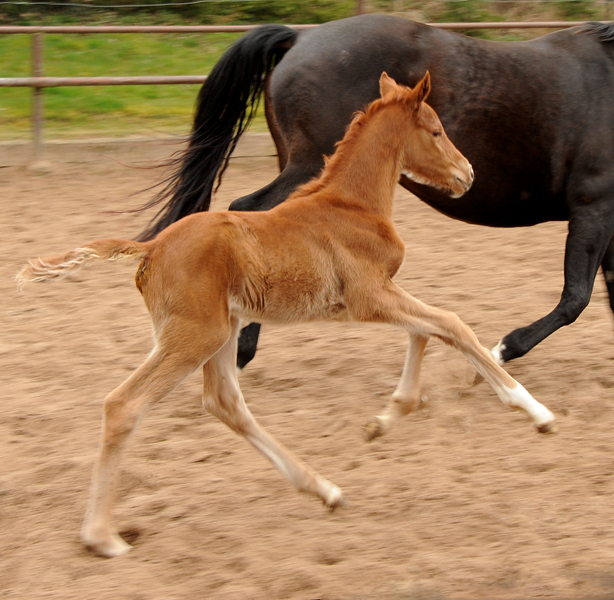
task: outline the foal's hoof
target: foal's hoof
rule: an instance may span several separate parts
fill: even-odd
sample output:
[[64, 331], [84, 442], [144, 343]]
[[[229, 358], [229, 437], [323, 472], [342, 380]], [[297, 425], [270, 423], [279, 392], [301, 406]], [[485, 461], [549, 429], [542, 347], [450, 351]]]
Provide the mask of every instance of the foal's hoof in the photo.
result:
[[555, 421], [553, 420], [537, 426], [537, 430], [539, 433], [546, 434], [553, 434], [557, 432], [558, 428]]
[[375, 439], [384, 435], [385, 429], [382, 421], [376, 416], [364, 429], [364, 439], [369, 442]]
[[86, 548], [96, 555], [107, 558], [112, 558], [124, 555], [133, 547], [126, 542], [118, 535], [114, 534], [108, 538], [95, 540], [95, 539], [82, 536], [82, 541]]
[[334, 485], [327, 499], [323, 500], [324, 505], [332, 512], [339, 508], [346, 506], [346, 502], [343, 496], [341, 489]]

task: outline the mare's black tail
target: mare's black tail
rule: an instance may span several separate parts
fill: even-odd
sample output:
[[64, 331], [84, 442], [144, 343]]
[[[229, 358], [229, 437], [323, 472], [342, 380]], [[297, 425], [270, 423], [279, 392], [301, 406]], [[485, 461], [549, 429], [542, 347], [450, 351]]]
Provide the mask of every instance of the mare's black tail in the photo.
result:
[[185, 216], [196, 212], [208, 210], [216, 177], [219, 183], [239, 139], [253, 118], [269, 74], [296, 40], [298, 31], [282, 25], [265, 25], [255, 29], [235, 42], [216, 64], [200, 91], [197, 100], [194, 121], [187, 148], [169, 161], [176, 171], [166, 179], [164, 189], [142, 208], [149, 208], [169, 199], [140, 237], [141, 241], [151, 239], [167, 226]]

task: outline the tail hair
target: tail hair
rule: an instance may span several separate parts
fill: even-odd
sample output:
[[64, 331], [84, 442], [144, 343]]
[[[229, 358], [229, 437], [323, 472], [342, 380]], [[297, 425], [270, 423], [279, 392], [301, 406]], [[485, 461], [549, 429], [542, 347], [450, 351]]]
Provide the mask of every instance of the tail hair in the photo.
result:
[[26, 282], [41, 282], [64, 278], [78, 271], [85, 265], [96, 260], [118, 260], [126, 258], [143, 258], [149, 254], [151, 244], [128, 240], [110, 239], [104, 239], [95, 241], [85, 246], [77, 248], [61, 255], [30, 260], [15, 277], [21, 290]]
[[147, 228], [139, 237], [140, 242], [152, 239], [162, 230], [172, 223], [192, 213], [209, 210], [211, 198], [216, 181], [218, 188], [230, 158], [240, 138], [255, 116], [260, 98], [266, 86], [267, 78], [297, 38], [299, 31], [280, 24], [269, 24], [258, 27], [235, 42], [214, 67], [199, 92], [192, 130], [187, 148], [175, 154], [166, 164], [173, 171], [162, 183], [163, 187], [155, 197], [139, 209], [143, 210], [164, 204]]

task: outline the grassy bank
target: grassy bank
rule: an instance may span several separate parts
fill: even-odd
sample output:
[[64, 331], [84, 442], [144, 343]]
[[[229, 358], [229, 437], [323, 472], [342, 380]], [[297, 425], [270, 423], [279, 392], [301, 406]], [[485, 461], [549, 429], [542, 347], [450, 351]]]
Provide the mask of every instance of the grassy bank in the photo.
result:
[[[186, 75], [207, 74], [223, 52], [238, 36], [234, 34], [147, 35], [143, 34], [115, 35], [98, 34], [94, 35], [46, 35], [44, 39], [44, 74], [48, 76], [95, 76]], [[165, 86], [68, 87], [46, 89], [44, 95], [46, 136], [70, 136], [87, 131], [109, 135], [122, 135], [157, 131], [183, 133], [189, 128], [194, 102], [199, 85], [169, 85]], [[32, 89], [26, 88], [1, 88], [0, 93], [0, 137], [4, 139], [28, 135], [30, 126]], [[29, 75], [30, 55], [30, 35], [0, 35], [0, 77], [21, 77]]]
[[[224, 51], [241, 34], [110, 34], [72, 35], [44, 35], [44, 76], [115, 76], [207, 74]], [[198, 85], [68, 87], [46, 89], [44, 93], [45, 133], [46, 138], [142, 135], [162, 133], [184, 134], [189, 131]], [[213, 3], [198, 5], [203, 13], [198, 19], [177, 13], [133, 14], [127, 15], [116, 12], [46, 14], [22, 13], [10, 18], [0, 11], [0, 22], [16, 24], [171, 24], [212, 22], [223, 23], [280, 21], [293, 22], [314, 22], [352, 14], [353, 0], [326, 0], [277, 2], [230, 3]], [[498, 3], [479, 0], [374, 0], [364, 3], [368, 10], [387, 12], [422, 21], [567, 20], [602, 19], [605, 6], [591, 0], [564, 0], [546, 3]], [[32, 92], [31, 88], [0, 88], [0, 140], [30, 137]], [[31, 39], [29, 35], [0, 35], [0, 77], [22, 77], [30, 75]], [[544, 33], [534, 30], [512, 31], [470, 31], [471, 35], [510, 40], [525, 39]], [[254, 124], [256, 131], [267, 127], [261, 114]]]

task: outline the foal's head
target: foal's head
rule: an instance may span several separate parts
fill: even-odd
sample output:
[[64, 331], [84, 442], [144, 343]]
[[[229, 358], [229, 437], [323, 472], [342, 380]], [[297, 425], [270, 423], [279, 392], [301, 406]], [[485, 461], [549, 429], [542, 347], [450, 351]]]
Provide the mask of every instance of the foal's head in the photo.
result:
[[429, 71], [413, 89], [398, 84], [384, 72], [380, 79], [380, 90], [382, 99], [400, 103], [405, 110], [403, 124], [397, 130], [403, 141], [401, 163], [401, 173], [415, 182], [437, 188], [455, 198], [460, 197], [469, 190], [474, 178], [472, 166], [448, 138], [436, 113], [425, 101], [431, 90]]

